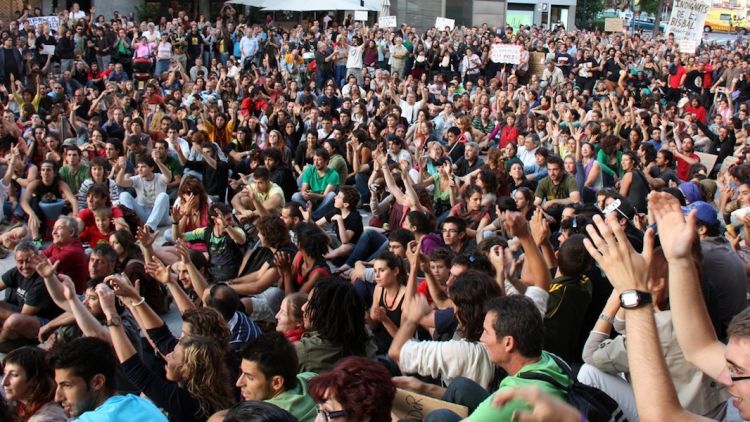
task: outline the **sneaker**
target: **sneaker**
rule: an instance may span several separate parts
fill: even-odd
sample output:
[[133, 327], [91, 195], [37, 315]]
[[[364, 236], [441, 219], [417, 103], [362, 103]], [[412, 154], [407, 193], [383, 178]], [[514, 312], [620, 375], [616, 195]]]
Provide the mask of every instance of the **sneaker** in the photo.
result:
[[32, 240], [32, 244], [39, 250], [41, 250], [43, 246], [43, 242], [41, 238], [36, 239]]

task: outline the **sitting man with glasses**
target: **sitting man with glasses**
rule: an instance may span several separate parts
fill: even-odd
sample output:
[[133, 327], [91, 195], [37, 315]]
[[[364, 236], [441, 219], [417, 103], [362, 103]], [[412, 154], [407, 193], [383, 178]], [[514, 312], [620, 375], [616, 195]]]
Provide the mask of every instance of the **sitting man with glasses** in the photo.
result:
[[474, 240], [467, 237], [467, 225], [465, 220], [455, 216], [451, 216], [446, 218], [442, 226], [442, 236], [445, 246], [452, 250], [457, 255], [470, 255], [476, 250], [476, 244]]

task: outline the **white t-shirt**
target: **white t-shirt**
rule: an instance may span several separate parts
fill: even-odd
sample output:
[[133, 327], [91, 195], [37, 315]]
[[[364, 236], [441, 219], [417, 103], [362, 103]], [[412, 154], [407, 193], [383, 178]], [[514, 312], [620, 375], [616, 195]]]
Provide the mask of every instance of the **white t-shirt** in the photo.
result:
[[356, 68], [361, 69], [363, 66], [363, 54], [364, 44], [357, 47], [350, 46], [349, 48], [347, 61], [345, 66], [348, 68]]
[[139, 175], [131, 177], [133, 187], [136, 191], [138, 204], [147, 208], [151, 208], [154, 206], [157, 195], [160, 193], [166, 192], [167, 188], [167, 183], [164, 182], [160, 174], [155, 174], [152, 180], [148, 181]]

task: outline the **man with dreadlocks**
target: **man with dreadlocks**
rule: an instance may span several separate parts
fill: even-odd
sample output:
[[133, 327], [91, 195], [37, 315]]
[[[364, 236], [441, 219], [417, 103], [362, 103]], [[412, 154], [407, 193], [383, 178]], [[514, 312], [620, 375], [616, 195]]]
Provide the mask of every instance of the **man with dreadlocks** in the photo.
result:
[[303, 316], [306, 332], [295, 346], [299, 360], [299, 371], [322, 373], [332, 368], [336, 362], [345, 357], [353, 355], [375, 357], [376, 347], [372, 336], [365, 327], [365, 305], [352, 284], [336, 277], [328, 277], [317, 282], [308, 300], [303, 306]]

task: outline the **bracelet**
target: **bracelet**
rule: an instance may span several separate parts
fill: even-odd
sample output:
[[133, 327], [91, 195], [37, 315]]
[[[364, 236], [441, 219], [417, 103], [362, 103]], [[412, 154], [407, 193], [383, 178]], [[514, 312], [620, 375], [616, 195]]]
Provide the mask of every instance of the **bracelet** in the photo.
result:
[[141, 297], [141, 300], [139, 302], [135, 303], [131, 303], [131, 306], [136, 307], [140, 306], [141, 305], [145, 302], [145, 297]]
[[602, 313], [601, 315], [600, 313], [599, 319], [607, 322], [613, 325], [614, 325], [614, 319]]

